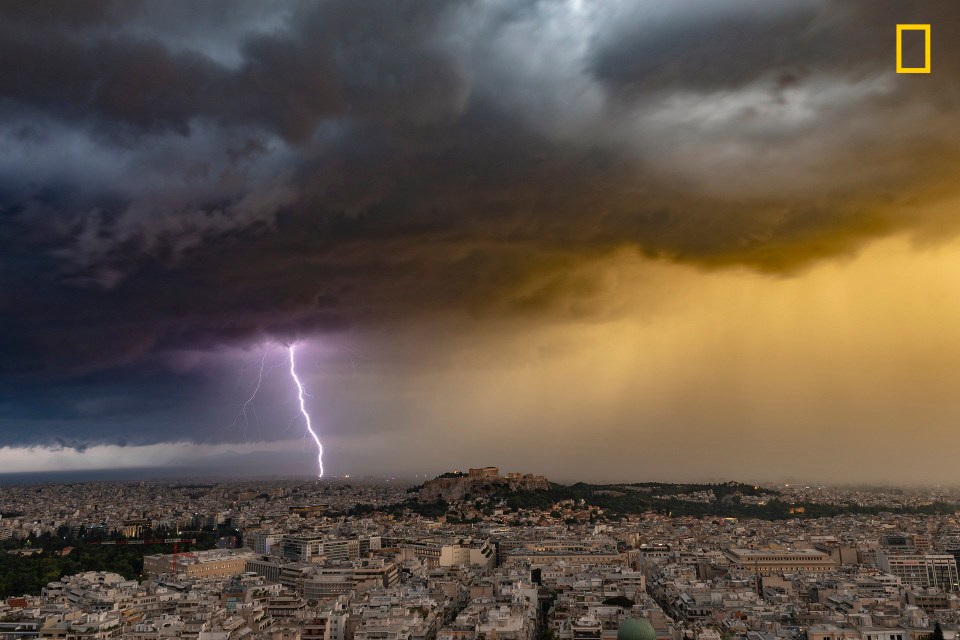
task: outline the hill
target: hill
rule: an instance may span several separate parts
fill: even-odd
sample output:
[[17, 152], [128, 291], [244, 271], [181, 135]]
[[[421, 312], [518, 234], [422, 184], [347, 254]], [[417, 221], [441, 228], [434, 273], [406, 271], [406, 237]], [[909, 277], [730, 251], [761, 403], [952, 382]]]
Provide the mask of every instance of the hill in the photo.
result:
[[776, 490], [734, 482], [714, 484], [639, 483], [594, 485], [580, 482], [569, 486], [552, 483], [548, 490], [522, 491], [503, 497], [510, 509], [546, 509], [569, 500], [575, 505], [600, 507], [611, 516], [652, 512], [675, 516], [703, 516], [772, 519], [831, 517], [846, 514], [875, 514], [883, 512], [922, 514], [949, 514], [955, 511], [953, 505], [938, 503], [917, 507], [867, 506], [848, 504], [824, 504], [793, 501]]
[[470, 474], [449, 473], [423, 483], [419, 490], [418, 497], [419, 502], [428, 503], [441, 501], [454, 502], [486, 497], [501, 496], [519, 492], [526, 493], [551, 490], [551, 483], [543, 476], [537, 475], [513, 473], [501, 477], [497, 468], [490, 467], [482, 469], [472, 469]]

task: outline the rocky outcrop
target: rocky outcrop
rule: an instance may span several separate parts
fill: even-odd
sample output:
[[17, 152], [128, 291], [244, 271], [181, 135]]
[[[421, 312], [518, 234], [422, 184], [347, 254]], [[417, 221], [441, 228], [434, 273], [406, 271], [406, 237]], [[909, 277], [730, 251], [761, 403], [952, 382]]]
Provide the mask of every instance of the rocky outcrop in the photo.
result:
[[545, 490], [550, 489], [550, 483], [544, 476], [527, 474], [511, 474], [507, 477], [476, 477], [468, 476], [439, 478], [425, 482], [419, 492], [419, 501], [424, 502], [434, 502], [441, 500], [448, 502], [455, 502], [511, 492]]

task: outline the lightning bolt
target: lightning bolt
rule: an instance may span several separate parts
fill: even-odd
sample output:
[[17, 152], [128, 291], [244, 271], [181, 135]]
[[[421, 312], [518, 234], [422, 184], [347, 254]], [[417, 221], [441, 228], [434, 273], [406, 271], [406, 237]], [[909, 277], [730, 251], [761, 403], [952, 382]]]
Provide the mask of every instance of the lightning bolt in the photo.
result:
[[316, 433], [312, 427], [310, 416], [306, 409], [304, 397], [305, 391], [303, 386], [296, 372], [295, 357], [295, 344], [290, 344], [288, 348], [290, 369], [291, 376], [297, 388], [299, 401], [300, 411], [304, 418], [307, 431], [313, 439], [318, 449], [318, 460], [319, 470], [318, 477], [323, 477], [323, 448], [320, 440]]
[[249, 420], [247, 414], [248, 407], [252, 407], [252, 403], [260, 389], [263, 379], [266, 356], [266, 353], [264, 353], [261, 363], [257, 382], [255, 388], [250, 396], [243, 404], [240, 413], [238, 413], [231, 425], [232, 427], [239, 420], [241, 416], [244, 418], [244, 439], [247, 440], [247, 432], [249, 425]]

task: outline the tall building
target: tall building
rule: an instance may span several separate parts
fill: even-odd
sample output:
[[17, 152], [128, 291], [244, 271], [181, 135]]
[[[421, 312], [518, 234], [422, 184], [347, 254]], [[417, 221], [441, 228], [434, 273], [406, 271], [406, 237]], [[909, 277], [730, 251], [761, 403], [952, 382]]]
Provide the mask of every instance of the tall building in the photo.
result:
[[399, 579], [399, 569], [395, 563], [381, 560], [373, 560], [338, 566], [311, 568], [309, 572], [304, 574], [297, 586], [297, 591], [307, 599], [321, 599], [359, 589], [370, 589], [392, 587]]
[[905, 584], [922, 587], [936, 587], [945, 591], [960, 591], [960, 580], [955, 556], [948, 554], [900, 554], [882, 550], [877, 553], [878, 566], [883, 570], [899, 578]]
[[446, 544], [441, 547], [439, 561], [439, 567], [466, 566], [475, 566], [490, 569], [496, 565], [496, 549], [488, 539], [466, 539], [454, 544]]
[[254, 552], [258, 555], [264, 556], [269, 554], [271, 549], [281, 541], [283, 537], [281, 534], [269, 533], [265, 533], [261, 532], [256, 534], [254, 541]]
[[311, 639], [316, 640], [343, 640], [347, 634], [347, 621], [349, 617], [348, 613], [337, 611], [330, 611], [322, 614], [318, 617], [312, 619], [306, 622], [301, 633], [301, 637], [305, 640]]
[[367, 555], [371, 548], [371, 542], [369, 538], [331, 538], [321, 534], [306, 536], [286, 536], [279, 543], [282, 557], [288, 561], [299, 562], [312, 562], [320, 560], [337, 561], [355, 560]]

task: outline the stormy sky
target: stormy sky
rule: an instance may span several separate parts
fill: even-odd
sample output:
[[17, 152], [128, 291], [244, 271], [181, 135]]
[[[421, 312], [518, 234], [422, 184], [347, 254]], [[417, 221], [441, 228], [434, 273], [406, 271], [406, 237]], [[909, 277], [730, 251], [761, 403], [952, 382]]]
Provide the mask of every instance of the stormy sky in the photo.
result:
[[[294, 343], [329, 474], [426, 473], [488, 463], [567, 480], [699, 479], [960, 482], [952, 456], [960, 410], [960, 4], [940, 1], [702, 0], [334, 0], [305, 2], [53, 1], [0, 3], [0, 472], [112, 467], [233, 465], [250, 472], [311, 472], [315, 461], [298, 414], [284, 346]], [[895, 74], [895, 28], [898, 23], [932, 23], [932, 74]], [[920, 64], [922, 41], [907, 37], [904, 62]]]

